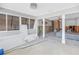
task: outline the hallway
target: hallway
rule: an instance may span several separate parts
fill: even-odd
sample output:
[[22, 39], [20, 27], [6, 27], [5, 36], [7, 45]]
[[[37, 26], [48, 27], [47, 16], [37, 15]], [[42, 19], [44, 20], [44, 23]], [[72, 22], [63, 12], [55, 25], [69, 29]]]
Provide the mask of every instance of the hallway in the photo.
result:
[[45, 41], [30, 47], [21, 49], [18, 49], [14, 51], [8, 53], [5, 55], [57, 55], [68, 54], [72, 54], [70, 55], [75, 54], [79, 54], [79, 47], [78, 43], [79, 43], [78, 41], [69, 40], [65, 40], [67, 41], [65, 45], [63, 44], [61, 44], [61, 38], [58, 38], [54, 36], [52, 36], [52, 33], [47, 34], [50, 35], [44, 39], [48, 39]]

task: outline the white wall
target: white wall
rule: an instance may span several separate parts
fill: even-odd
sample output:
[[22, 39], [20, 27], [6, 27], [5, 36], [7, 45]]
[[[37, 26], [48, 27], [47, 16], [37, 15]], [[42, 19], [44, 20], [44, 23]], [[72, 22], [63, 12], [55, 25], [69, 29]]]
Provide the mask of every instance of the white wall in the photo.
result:
[[70, 25], [75, 26], [79, 26], [79, 18], [76, 18], [72, 19], [67, 19], [65, 20], [66, 24], [65, 22], [66, 26], [72, 26]]
[[65, 22], [66, 26], [75, 26], [76, 24], [76, 19], [67, 19], [65, 20], [66, 24]]
[[77, 25], [78, 27], [79, 25], [79, 17], [76, 21]]

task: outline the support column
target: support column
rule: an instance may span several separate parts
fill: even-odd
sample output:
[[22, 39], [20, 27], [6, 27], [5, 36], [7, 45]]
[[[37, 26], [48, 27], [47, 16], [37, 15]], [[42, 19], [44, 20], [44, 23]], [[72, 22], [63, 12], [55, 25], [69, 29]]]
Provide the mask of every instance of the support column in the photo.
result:
[[37, 38], [38, 36], [38, 20], [39, 19], [35, 18], [34, 27], [33, 28], [35, 31]]
[[36, 25], [35, 23], [36, 27], [36, 35], [38, 38], [38, 19], [36, 19]]
[[30, 17], [29, 19], [29, 31], [30, 29]]
[[8, 31], [8, 17], [6, 12], [6, 31]]
[[62, 15], [62, 44], [65, 44], [65, 15]]
[[21, 17], [19, 17], [19, 27], [21, 27]]
[[43, 38], [45, 38], [45, 19], [43, 19]]

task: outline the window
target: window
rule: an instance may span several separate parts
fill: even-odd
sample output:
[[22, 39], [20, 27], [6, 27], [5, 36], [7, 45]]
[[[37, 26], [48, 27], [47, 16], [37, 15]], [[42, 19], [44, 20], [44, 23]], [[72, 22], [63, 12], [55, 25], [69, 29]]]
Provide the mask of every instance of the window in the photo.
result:
[[8, 15], [8, 31], [13, 30], [19, 30], [19, 17], [15, 16]]
[[0, 14], [0, 31], [5, 31], [6, 29], [6, 16], [4, 14]]
[[30, 29], [33, 29], [35, 21], [34, 19], [30, 19]]
[[[7, 15], [7, 22], [6, 21], [6, 15], [4, 14], [0, 14], [0, 31], [4, 31], [9, 30], [7, 31], [15, 30], [19, 30], [20, 26], [19, 25], [19, 17], [10, 15]], [[31, 19], [22, 17], [21, 20], [21, 24], [23, 25], [27, 25], [27, 29], [33, 29], [34, 27], [34, 25], [35, 19]], [[7, 23], [7, 25], [5, 24]], [[7, 27], [7, 28], [6, 29], [6, 27]]]
[[22, 25], [27, 25], [27, 29], [29, 29], [29, 19], [27, 18], [22, 17], [21, 19], [22, 19], [21, 23], [22, 21]]

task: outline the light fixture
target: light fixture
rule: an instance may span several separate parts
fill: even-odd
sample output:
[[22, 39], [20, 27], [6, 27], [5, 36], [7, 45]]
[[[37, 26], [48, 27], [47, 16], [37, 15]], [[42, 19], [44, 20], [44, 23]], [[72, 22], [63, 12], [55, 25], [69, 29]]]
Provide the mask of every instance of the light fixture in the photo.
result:
[[37, 9], [37, 3], [31, 3], [30, 6], [31, 9]]

